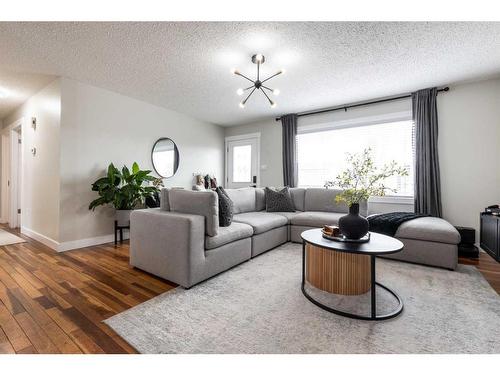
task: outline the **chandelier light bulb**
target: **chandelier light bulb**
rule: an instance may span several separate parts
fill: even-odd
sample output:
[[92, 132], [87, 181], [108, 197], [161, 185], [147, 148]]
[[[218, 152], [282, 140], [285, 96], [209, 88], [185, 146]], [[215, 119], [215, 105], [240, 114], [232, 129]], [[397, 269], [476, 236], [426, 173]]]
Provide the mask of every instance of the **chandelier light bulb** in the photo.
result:
[[240, 88], [236, 91], [237, 95], [241, 96], [242, 94], [243, 96], [244, 90], [241, 88]]
[[256, 59], [258, 62], [262, 62], [263, 59], [263, 55], [261, 54], [257, 54], [256, 57]]
[[281, 69], [280, 72], [281, 74], [285, 74], [286, 72], [286, 70], [285, 69]]
[[236, 74], [239, 72], [234, 68], [233, 68], [230, 70], [231, 74]]
[[276, 102], [271, 102], [271, 107], [274, 108], [276, 107]]
[[245, 104], [242, 102], [240, 102], [239, 105], [239, 107], [243, 109], [244, 107], [245, 109]]
[[280, 90], [279, 89], [275, 89], [272, 91], [275, 96], [278, 96], [280, 94]]

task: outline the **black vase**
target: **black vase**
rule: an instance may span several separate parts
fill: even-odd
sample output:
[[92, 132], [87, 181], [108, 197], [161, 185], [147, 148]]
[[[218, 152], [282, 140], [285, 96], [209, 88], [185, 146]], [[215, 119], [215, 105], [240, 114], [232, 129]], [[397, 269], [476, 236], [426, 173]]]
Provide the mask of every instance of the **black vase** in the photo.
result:
[[359, 203], [354, 203], [349, 208], [349, 214], [348, 214], [339, 218], [339, 227], [340, 231], [346, 238], [351, 239], [360, 239], [368, 233], [369, 228], [369, 224], [367, 219], [359, 215]]

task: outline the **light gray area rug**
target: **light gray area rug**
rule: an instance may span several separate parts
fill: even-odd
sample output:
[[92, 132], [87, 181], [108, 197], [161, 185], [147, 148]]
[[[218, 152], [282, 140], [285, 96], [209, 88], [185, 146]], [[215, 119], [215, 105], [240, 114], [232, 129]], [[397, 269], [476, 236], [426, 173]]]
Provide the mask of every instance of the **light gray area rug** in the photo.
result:
[[2, 229], [0, 229], [0, 246], [9, 245], [18, 243], [27, 242], [23, 239]]
[[[460, 266], [455, 272], [381, 259], [377, 260], [377, 280], [391, 287], [402, 297], [405, 307], [401, 315], [391, 320], [374, 322], [355, 320], [332, 314], [319, 308], [307, 300], [300, 290], [301, 268], [301, 245], [288, 243], [190, 289], [177, 288], [104, 321], [141, 353], [500, 353], [500, 297], [473, 266]], [[381, 302], [383, 307], [384, 299], [381, 294]]]

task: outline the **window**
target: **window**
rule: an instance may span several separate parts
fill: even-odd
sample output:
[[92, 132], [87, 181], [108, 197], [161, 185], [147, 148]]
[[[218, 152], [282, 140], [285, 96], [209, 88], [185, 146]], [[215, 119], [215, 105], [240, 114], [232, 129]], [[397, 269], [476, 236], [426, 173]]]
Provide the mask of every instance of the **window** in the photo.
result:
[[233, 149], [233, 182], [251, 182], [252, 154], [252, 145], [243, 145], [241, 146], [235, 146]]
[[389, 192], [388, 195], [413, 196], [414, 154], [414, 139], [413, 122], [409, 120], [340, 128], [334, 129], [330, 128], [308, 132], [300, 129], [297, 138], [298, 182], [300, 187], [323, 187], [325, 181], [334, 179], [340, 172], [346, 168], [346, 153], [359, 153], [370, 146], [375, 166], [380, 167], [394, 160], [409, 170], [409, 176], [395, 176], [385, 180], [384, 184], [393, 189], [397, 189], [396, 193]]

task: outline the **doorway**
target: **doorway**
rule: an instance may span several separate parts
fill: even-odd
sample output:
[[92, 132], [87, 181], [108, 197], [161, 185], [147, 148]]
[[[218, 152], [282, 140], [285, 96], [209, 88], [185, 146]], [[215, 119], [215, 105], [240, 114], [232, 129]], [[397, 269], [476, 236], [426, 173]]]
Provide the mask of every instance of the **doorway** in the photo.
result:
[[1, 221], [8, 224], [10, 228], [21, 228], [22, 198], [23, 156], [22, 133], [22, 126], [23, 120], [21, 119], [3, 129], [1, 136], [1, 158], [1, 196]]
[[254, 133], [245, 135], [226, 137], [225, 141], [226, 151], [226, 187], [230, 188], [255, 187], [259, 186], [260, 180], [259, 168], [260, 162], [260, 133]]

